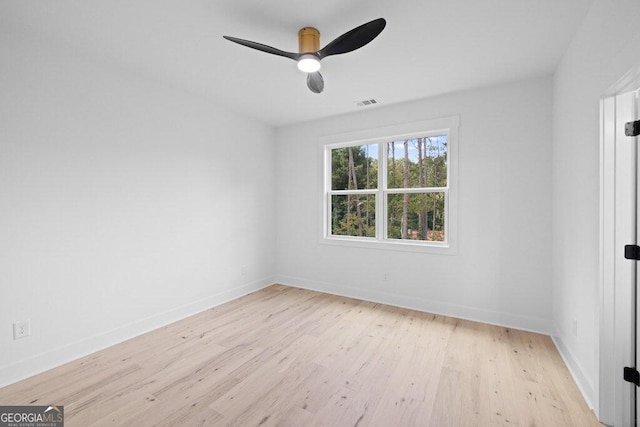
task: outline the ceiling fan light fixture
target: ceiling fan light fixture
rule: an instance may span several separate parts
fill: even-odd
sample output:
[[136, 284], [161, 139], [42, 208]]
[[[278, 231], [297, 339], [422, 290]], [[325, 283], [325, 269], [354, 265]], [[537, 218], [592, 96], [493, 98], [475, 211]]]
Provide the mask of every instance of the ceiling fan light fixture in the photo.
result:
[[311, 73], [319, 71], [321, 67], [320, 61], [316, 55], [310, 54], [305, 54], [299, 57], [298, 66], [299, 70], [307, 73]]
[[324, 86], [324, 80], [319, 71], [320, 67], [320, 60], [328, 56], [344, 54], [361, 48], [376, 38], [386, 26], [386, 20], [381, 17], [354, 28], [338, 37], [320, 50], [320, 32], [314, 27], [304, 27], [298, 32], [299, 46], [298, 53], [285, 51], [260, 43], [224, 35], [225, 39], [238, 44], [270, 54], [284, 57], [298, 62], [298, 68], [307, 74], [307, 86], [314, 93], [322, 93]]

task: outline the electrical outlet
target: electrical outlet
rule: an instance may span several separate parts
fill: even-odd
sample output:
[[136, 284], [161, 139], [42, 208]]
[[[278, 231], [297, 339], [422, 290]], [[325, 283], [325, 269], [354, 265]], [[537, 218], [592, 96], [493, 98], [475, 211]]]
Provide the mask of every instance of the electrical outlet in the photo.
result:
[[30, 336], [30, 322], [31, 321], [27, 320], [26, 321], [16, 322], [13, 324], [14, 340], [27, 337]]
[[383, 272], [383, 281], [388, 281], [390, 276], [389, 277], [389, 273], [385, 272], [384, 274]]
[[241, 265], [240, 271], [240, 275], [242, 276], [246, 276], [247, 272], [247, 267], [243, 265], [242, 267]]

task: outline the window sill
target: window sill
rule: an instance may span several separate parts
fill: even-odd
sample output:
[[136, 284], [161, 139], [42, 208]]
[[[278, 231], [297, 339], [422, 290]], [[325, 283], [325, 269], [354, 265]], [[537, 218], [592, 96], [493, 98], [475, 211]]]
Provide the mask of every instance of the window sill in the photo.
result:
[[424, 253], [440, 255], [457, 255], [456, 249], [449, 243], [405, 241], [382, 241], [371, 238], [352, 238], [346, 237], [331, 236], [319, 239], [321, 244], [337, 246], [362, 248], [369, 249], [395, 251], [419, 253]]

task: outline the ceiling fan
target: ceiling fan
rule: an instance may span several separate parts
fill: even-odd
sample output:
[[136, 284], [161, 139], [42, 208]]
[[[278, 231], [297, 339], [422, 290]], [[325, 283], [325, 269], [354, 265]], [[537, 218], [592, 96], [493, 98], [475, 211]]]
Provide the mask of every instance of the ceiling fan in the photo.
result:
[[386, 25], [385, 19], [379, 18], [359, 26], [336, 38], [320, 50], [320, 34], [317, 29], [310, 27], [303, 28], [298, 32], [299, 48], [299, 53], [288, 52], [260, 43], [228, 36], [222, 36], [227, 40], [258, 50], [268, 53], [285, 57], [297, 61], [299, 70], [307, 73], [307, 85], [313, 93], [322, 93], [324, 86], [324, 80], [319, 71], [320, 67], [320, 60], [328, 56], [351, 52], [368, 44], [380, 34]]

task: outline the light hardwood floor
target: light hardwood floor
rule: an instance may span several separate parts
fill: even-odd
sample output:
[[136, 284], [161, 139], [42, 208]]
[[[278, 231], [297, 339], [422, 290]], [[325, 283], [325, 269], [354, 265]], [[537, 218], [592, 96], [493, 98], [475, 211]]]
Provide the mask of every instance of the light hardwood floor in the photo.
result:
[[64, 405], [67, 426], [118, 425], [143, 426], [235, 425], [240, 426], [495, 426], [598, 426], [549, 337], [526, 332], [293, 288], [275, 285], [4, 388], [0, 389], [0, 404]]

